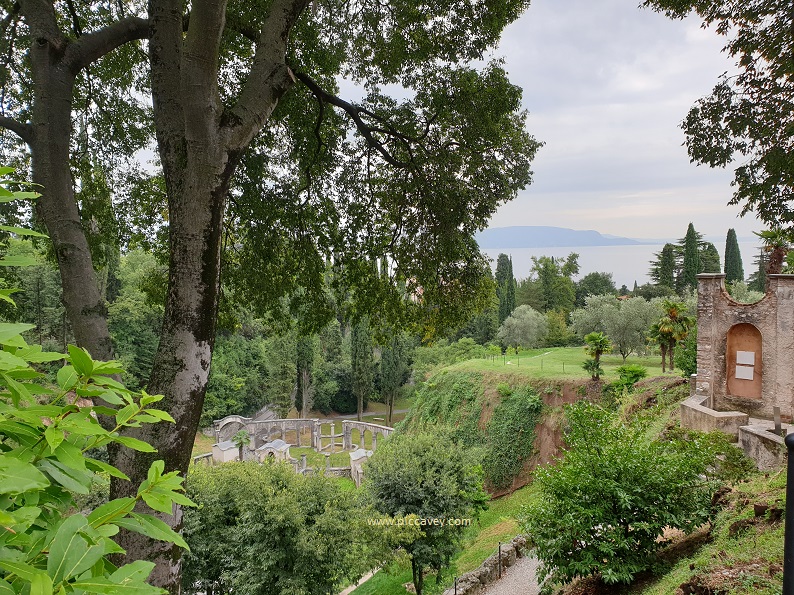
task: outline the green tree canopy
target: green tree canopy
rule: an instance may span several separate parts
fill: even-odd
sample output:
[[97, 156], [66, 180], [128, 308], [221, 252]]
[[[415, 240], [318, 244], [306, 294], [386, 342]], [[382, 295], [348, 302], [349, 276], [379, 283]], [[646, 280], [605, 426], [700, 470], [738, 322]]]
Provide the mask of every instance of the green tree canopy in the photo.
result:
[[586, 297], [592, 295], [617, 294], [617, 289], [614, 282], [612, 273], [598, 272], [591, 272], [575, 283], [575, 306], [580, 307], [584, 306]]
[[725, 267], [726, 283], [737, 282], [742, 282], [745, 280], [742, 259], [737, 237], [735, 230], [732, 228], [727, 231], [725, 253]]
[[[447, 522], [453, 519], [473, 519], [485, 508], [488, 497], [482, 487], [482, 468], [471, 459], [470, 450], [462, 448], [443, 433], [399, 433], [391, 436], [385, 444], [379, 447], [368, 463], [365, 485], [373, 500], [375, 508], [382, 513], [398, 518], [414, 515], [420, 519], [429, 519], [431, 524], [422, 527], [424, 534], [403, 546], [411, 558], [413, 581], [417, 594], [421, 595], [423, 589], [424, 571], [429, 568], [438, 572], [448, 564], [459, 543], [464, 527]], [[433, 524], [433, 519], [439, 519], [438, 524]], [[440, 519], [447, 520], [442, 527]]]
[[737, 61], [738, 73], [722, 76], [710, 95], [701, 99], [691, 108], [682, 125], [689, 154], [693, 161], [713, 167], [724, 167], [736, 160], [740, 162], [735, 172], [733, 185], [735, 189], [731, 204], [741, 204], [743, 213], [755, 211], [760, 219], [770, 225], [778, 225], [791, 229], [794, 219], [791, 200], [794, 177], [791, 127], [794, 120], [794, 64], [790, 59], [792, 36], [790, 6], [785, 3], [756, 0], [737, 2], [725, 0], [646, 0], [643, 4], [674, 18], [683, 18], [693, 11], [703, 20], [703, 24], [727, 39], [723, 50]]
[[497, 335], [497, 339], [505, 347], [530, 349], [540, 346], [546, 335], [548, 329], [548, 325], [546, 316], [526, 305], [522, 305], [516, 308], [513, 312], [502, 324]]
[[537, 282], [541, 299], [541, 306], [540, 311], [545, 312], [552, 310], [561, 310], [567, 313], [574, 309], [575, 299], [575, 289], [572, 277], [578, 274], [579, 270], [578, 260], [579, 254], [571, 253], [565, 259], [545, 256], [537, 257], [532, 257], [533, 266], [531, 272]]

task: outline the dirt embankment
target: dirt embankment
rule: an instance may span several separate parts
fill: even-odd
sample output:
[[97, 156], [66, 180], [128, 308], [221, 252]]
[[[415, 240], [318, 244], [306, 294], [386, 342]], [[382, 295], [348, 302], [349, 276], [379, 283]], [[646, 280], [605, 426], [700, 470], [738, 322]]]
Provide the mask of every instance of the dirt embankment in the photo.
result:
[[[564, 445], [562, 421], [564, 420], [563, 405], [573, 403], [585, 397], [595, 399], [601, 395], [601, 383], [583, 380], [563, 382], [535, 381], [530, 383], [542, 398], [544, 405], [544, 413], [535, 427], [535, 451], [520, 473], [509, 487], [491, 492], [494, 498], [506, 495], [528, 484], [531, 480], [531, 473], [537, 467], [551, 462], [560, 456]], [[488, 415], [493, 410], [493, 406], [484, 408], [483, 416]], [[486, 389], [486, 396], [490, 399], [492, 390]]]

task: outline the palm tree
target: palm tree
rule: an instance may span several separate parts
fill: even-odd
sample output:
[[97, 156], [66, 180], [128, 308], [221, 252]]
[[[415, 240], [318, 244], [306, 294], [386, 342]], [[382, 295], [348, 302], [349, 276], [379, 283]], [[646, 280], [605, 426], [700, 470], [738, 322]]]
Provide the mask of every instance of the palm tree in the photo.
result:
[[600, 358], [602, 354], [610, 352], [612, 348], [612, 344], [608, 337], [601, 332], [591, 332], [583, 338], [587, 344], [586, 351], [593, 359], [585, 362], [584, 366], [585, 370], [591, 373], [591, 378], [595, 381], [599, 380], [600, 376], [603, 372], [600, 366]]
[[695, 321], [694, 317], [685, 315], [686, 307], [683, 303], [666, 299], [662, 302], [663, 314], [659, 321], [650, 327], [650, 337], [659, 344], [662, 357], [662, 368], [665, 373], [665, 356], [669, 357], [669, 370], [674, 370], [674, 348], [681, 341], [685, 340]]
[[251, 441], [251, 437], [247, 431], [243, 429], [239, 431], [233, 436], [232, 435], [231, 441], [237, 446], [239, 454], [239, 460], [243, 462], [243, 447], [249, 445]]
[[767, 274], [780, 274], [783, 268], [783, 264], [791, 247], [792, 241], [792, 233], [777, 227], [759, 232], [753, 232], [763, 241], [763, 250], [769, 253], [766, 272]]

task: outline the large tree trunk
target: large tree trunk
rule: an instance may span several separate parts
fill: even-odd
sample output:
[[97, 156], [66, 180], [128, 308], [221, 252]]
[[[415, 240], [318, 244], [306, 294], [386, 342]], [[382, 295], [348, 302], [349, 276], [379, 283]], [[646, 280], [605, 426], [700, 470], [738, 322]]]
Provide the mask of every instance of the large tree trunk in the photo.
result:
[[[168, 197], [170, 253], [168, 292], [160, 341], [148, 389], [166, 397], [158, 406], [170, 412], [176, 423], [147, 425], [134, 434], [158, 448], [156, 456], [127, 451], [115, 462], [133, 481], [112, 483], [111, 496], [125, 496], [144, 479], [153, 459], [164, 459], [166, 470], [187, 471], [207, 385], [214, 342], [220, 284], [220, 262], [226, 197], [240, 155], [270, 116], [282, 94], [294, 83], [285, 62], [287, 35], [309, 0], [274, 0], [260, 38], [248, 80], [235, 106], [225, 111], [218, 92], [218, 53], [225, 15], [225, 2], [194, 0], [187, 34], [183, 37], [182, 0], [151, 0], [149, 4], [151, 77], [155, 124]], [[148, 559], [158, 564], [149, 581], [174, 593], [179, 592], [181, 549], [128, 533], [119, 540], [127, 552], [127, 560]], [[173, 515], [164, 518], [175, 530], [181, 529], [181, 511], [175, 505]]]
[[113, 358], [113, 350], [107, 323], [107, 308], [94, 270], [90, 251], [75, 198], [70, 168], [70, 150], [72, 102], [74, 75], [57, 59], [49, 45], [34, 43], [31, 53], [36, 98], [33, 109], [33, 136], [30, 143], [32, 160], [33, 181], [41, 186], [42, 196], [35, 201], [37, 217], [43, 222], [52, 241], [60, 273], [63, 292], [63, 302], [78, 345], [87, 349], [95, 359], [107, 360]]

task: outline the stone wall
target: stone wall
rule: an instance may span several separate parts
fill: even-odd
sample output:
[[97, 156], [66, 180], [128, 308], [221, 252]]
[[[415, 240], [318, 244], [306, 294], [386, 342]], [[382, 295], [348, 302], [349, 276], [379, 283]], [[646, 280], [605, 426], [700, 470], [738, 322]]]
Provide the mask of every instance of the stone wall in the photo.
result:
[[790, 363], [794, 354], [794, 275], [768, 275], [767, 293], [762, 300], [754, 304], [739, 304], [729, 296], [724, 285], [725, 274], [700, 274], [698, 278], [698, 341], [696, 395], [708, 398], [710, 407], [718, 411], [739, 411], [754, 417], [772, 419], [774, 406], [780, 407], [783, 420], [790, 421], [794, 412], [792, 408], [794, 396], [794, 367]]
[[[480, 595], [484, 593], [487, 586], [499, 579], [499, 570], [500, 556], [496, 552], [484, 561], [480, 567], [459, 577], [457, 584], [457, 595]], [[501, 568], [503, 572], [515, 563], [516, 559], [523, 556], [526, 545], [526, 539], [522, 536], [517, 536], [510, 542], [501, 546]], [[443, 595], [455, 595], [455, 589], [451, 588], [444, 591]]]

